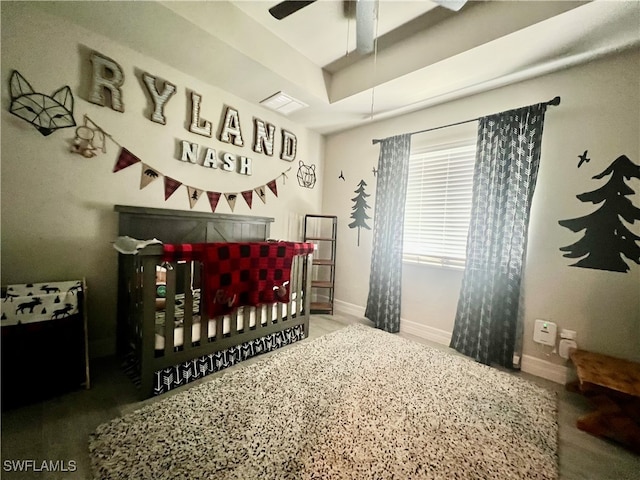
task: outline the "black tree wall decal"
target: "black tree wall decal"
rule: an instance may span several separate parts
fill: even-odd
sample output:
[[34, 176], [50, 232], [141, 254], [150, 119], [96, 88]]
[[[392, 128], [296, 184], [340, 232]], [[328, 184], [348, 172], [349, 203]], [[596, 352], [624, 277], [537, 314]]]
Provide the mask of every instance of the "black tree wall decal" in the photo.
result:
[[601, 179], [607, 176], [611, 176], [605, 185], [596, 190], [578, 195], [577, 198], [583, 202], [590, 202], [594, 204], [602, 204], [595, 212], [582, 217], [566, 220], [560, 220], [559, 224], [575, 232], [585, 230], [583, 237], [573, 244], [559, 249], [566, 252], [563, 256], [569, 258], [583, 258], [570, 266], [621, 272], [627, 272], [630, 266], [622, 259], [622, 255], [640, 265], [640, 237], [629, 230], [623, 221], [631, 224], [640, 219], [640, 208], [635, 207], [627, 196], [636, 193], [624, 181], [633, 178], [640, 178], [640, 166], [636, 165], [626, 156], [622, 155], [600, 174], [592, 178]]
[[370, 227], [366, 224], [366, 220], [372, 218], [367, 215], [366, 210], [370, 208], [365, 199], [371, 195], [365, 192], [365, 188], [367, 185], [364, 180], [361, 180], [355, 192], [357, 196], [351, 199], [354, 203], [350, 217], [355, 220], [347, 226], [351, 228], [358, 228], [357, 244], [359, 247], [360, 237], [360, 229], [365, 228], [370, 231]]

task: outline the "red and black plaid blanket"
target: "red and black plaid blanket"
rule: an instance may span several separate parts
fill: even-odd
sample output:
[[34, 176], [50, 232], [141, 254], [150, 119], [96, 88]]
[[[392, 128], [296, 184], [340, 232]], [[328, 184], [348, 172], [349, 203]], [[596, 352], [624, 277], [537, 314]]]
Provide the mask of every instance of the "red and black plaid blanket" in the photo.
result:
[[277, 242], [242, 242], [233, 243], [164, 244], [164, 261], [202, 261], [204, 270], [203, 288], [205, 292], [207, 311], [210, 317], [226, 314], [239, 306], [267, 304], [278, 302], [288, 302], [290, 298], [289, 284], [292, 261], [294, 256], [307, 254], [313, 252], [313, 243]]

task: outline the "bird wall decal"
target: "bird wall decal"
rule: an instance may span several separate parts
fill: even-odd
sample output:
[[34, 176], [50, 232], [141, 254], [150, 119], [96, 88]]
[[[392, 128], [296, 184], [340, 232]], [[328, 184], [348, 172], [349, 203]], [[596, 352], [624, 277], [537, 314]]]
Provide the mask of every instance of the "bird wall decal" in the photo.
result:
[[578, 168], [580, 168], [583, 163], [591, 161], [589, 160], [591, 159], [587, 157], [587, 154], [588, 150], [585, 150], [583, 154], [578, 156], [578, 157], [580, 160], [578, 164]]

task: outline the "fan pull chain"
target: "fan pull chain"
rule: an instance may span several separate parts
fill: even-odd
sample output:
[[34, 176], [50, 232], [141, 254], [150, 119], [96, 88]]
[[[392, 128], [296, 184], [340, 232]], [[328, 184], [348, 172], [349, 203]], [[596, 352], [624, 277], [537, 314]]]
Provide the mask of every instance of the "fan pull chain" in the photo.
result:
[[370, 119], [373, 120], [374, 113], [375, 95], [375, 91], [377, 72], [377, 61], [378, 39], [379, 13], [379, 2], [376, 0], [375, 19], [375, 30], [374, 47], [374, 51], [373, 84], [371, 94], [371, 100]]
[[349, 52], [349, 46], [350, 32], [351, 20], [352, 6], [352, 2], [349, 1], [347, 5], [347, 28], [346, 47], [346, 51], [345, 56], [347, 56], [348, 58]]

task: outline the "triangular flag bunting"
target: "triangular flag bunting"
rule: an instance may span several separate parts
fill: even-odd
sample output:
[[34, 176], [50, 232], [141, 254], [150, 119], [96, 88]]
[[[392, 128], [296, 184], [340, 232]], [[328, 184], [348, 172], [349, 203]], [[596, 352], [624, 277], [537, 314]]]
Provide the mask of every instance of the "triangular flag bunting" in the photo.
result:
[[251, 210], [252, 206], [253, 190], [248, 190], [246, 191], [241, 192], [242, 195], [248, 205]]
[[[283, 181], [283, 185], [286, 184], [286, 179], [289, 177], [285, 174], [291, 170], [291, 167], [289, 168], [281, 174]], [[301, 162], [300, 162], [301, 164], [303, 163]]]
[[[140, 162], [142, 166], [142, 170], [140, 180], [140, 188], [141, 190], [160, 177], [164, 177], [164, 184], [165, 202], [183, 183], [165, 175], [143, 162], [124, 147], [121, 147], [117, 161], [112, 172], [116, 172]], [[277, 180], [279, 177], [265, 184], [249, 190], [243, 191], [240, 193], [251, 210], [253, 199], [254, 191], [264, 204], [266, 204], [266, 188], [268, 187], [275, 196], [278, 197]], [[239, 193], [223, 193], [206, 191], [212, 213], [215, 212], [221, 196], [224, 195], [233, 213]], [[186, 185], [190, 207], [192, 210], [204, 192], [203, 190]], [[287, 178], [286, 172], [290, 171], [290, 167], [287, 171], [282, 173], [283, 181]]]
[[140, 184], [140, 189], [142, 189], [158, 178], [162, 174], [156, 170], [150, 167], [144, 163], [142, 163], [142, 168]]
[[142, 161], [134, 155], [129, 151], [126, 148], [122, 147], [117, 161], [114, 167], [113, 171], [114, 173], [138, 162]]
[[262, 202], [266, 204], [266, 196], [265, 187], [264, 185], [254, 189], [254, 190], [258, 196], [262, 201]]
[[192, 209], [200, 198], [201, 194], [202, 194], [203, 190], [197, 189], [193, 187], [187, 186], [188, 195], [189, 199], [190, 207]]
[[272, 180], [267, 185], [276, 197], [278, 196], [277, 190], [276, 179]]
[[230, 207], [232, 212], [234, 211], [237, 195], [236, 193], [226, 193], [224, 194]]
[[182, 183], [170, 177], [166, 176], [165, 177], [165, 200], [167, 200], [182, 184]]
[[215, 213], [216, 208], [221, 195], [221, 193], [217, 192], [207, 192], [207, 194], [211, 208], [212, 212]]

